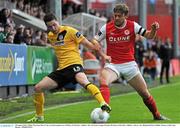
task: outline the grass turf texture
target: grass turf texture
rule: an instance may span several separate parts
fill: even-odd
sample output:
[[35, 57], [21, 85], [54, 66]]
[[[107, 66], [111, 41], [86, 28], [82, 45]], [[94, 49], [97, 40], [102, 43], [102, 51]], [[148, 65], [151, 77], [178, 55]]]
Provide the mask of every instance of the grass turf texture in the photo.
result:
[[[180, 123], [180, 118], [179, 109], [180, 103], [179, 99], [180, 95], [180, 83], [179, 76], [178, 76], [171, 79], [172, 82], [169, 84], [165, 84], [161, 86], [156, 86], [157, 88], [150, 89], [150, 91], [154, 97], [156, 101], [158, 107], [161, 113], [171, 119], [170, 121], [153, 121], [152, 116], [148, 109], [144, 105], [140, 97], [134, 92], [116, 96], [118, 95], [112, 97], [111, 102], [112, 112], [108, 123]], [[45, 111], [45, 123], [91, 123], [90, 118], [90, 113], [95, 107], [99, 107], [95, 100], [87, 101], [89, 99], [93, 98], [87, 93], [81, 92], [83, 93], [75, 93], [67, 94], [63, 93], [51, 94], [47, 95], [46, 108], [52, 107], [57, 105], [57, 103], [62, 104], [70, 102], [75, 102], [84, 100], [87, 102], [74, 104], [73, 105], [59, 106], [49, 109]], [[33, 116], [33, 113], [27, 115], [18, 117], [13, 119], [5, 120], [1, 120], [2, 118], [6, 118], [25, 113], [33, 110], [32, 98], [28, 97], [9, 101], [1, 101], [0, 107], [4, 109], [4, 111], [8, 111], [8, 109], [13, 109], [17, 111], [10, 112], [13, 114], [5, 114], [5, 116], [1, 116], [0, 123], [25, 123], [25, 121]], [[114, 92], [114, 95], [118, 93], [117, 88], [120, 86], [115, 86], [114, 88], [112, 87], [111, 91]], [[24, 106], [23, 112], [22, 110], [21, 112], [17, 106], [20, 106]], [[127, 87], [123, 86], [119, 88], [120, 90]], [[133, 91], [130, 87], [129, 91]], [[25, 107], [24, 103], [28, 103]]]

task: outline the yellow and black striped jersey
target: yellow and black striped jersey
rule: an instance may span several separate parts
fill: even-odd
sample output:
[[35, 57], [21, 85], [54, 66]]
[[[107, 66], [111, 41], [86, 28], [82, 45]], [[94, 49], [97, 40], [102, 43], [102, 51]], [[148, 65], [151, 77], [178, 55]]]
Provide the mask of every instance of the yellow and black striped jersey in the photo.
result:
[[82, 66], [82, 59], [79, 52], [79, 44], [85, 37], [77, 30], [69, 26], [59, 26], [59, 33], [57, 34], [55, 34], [51, 32], [48, 33], [48, 38], [51, 44], [55, 51], [59, 65], [58, 63], [58, 69], [60, 69], [60, 70], [74, 64], [81, 64]]

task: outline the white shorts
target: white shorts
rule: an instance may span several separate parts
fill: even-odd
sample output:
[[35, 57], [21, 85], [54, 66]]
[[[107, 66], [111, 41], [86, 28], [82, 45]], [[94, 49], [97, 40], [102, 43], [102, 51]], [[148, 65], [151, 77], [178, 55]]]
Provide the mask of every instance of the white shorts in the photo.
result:
[[115, 72], [116, 73], [119, 78], [121, 74], [122, 75], [123, 75], [128, 82], [130, 80], [138, 74], [140, 73], [137, 63], [134, 61], [131, 62], [129, 62], [121, 64], [117, 64], [107, 63], [105, 64], [104, 68], [108, 68]]

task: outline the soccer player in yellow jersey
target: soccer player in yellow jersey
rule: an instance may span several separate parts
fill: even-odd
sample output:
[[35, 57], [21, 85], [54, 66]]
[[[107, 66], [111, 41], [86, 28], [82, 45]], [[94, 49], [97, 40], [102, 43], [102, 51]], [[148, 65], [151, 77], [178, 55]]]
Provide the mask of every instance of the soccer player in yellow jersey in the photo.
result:
[[52, 89], [66, 84], [71, 82], [74, 83], [78, 83], [81, 85], [90, 92], [99, 103], [102, 110], [109, 112], [111, 111], [111, 109], [109, 105], [105, 102], [99, 90], [94, 84], [90, 83], [85, 74], [83, 70], [82, 62], [82, 58], [80, 57], [79, 48], [80, 43], [88, 48], [95, 50], [99, 50], [100, 46], [97, 44], [93, 44], [86, 39], [79, 31], [69, 26], [60, 26], [55, 16], [51, 13], [49, 13], [44, 17], [44, 21], [46, 25], [49, 32], [48, 34], [48, 38], [51, 44], [55, 51], [59, 65], [58, 64], [58, 69], [42, 79], [39, 83], [35, 85], [34, 104], [35, 102], [36, 115], [31, 119], [26, 121], [29, 122], [33, 122], [44, 121], [44, 115], [43, 111], [44, 105], [44, 96], [43, 91], [48, 89]]

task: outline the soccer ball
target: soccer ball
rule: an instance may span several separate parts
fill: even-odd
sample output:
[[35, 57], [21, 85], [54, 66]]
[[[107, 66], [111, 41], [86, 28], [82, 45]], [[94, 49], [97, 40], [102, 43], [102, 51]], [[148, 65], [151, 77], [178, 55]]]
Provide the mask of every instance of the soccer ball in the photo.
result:
[[102, 109], [100, 108], [95, 108], [94, 110], [93, 108], [93, 112], [92, 110], [90, 117], [91, 115], [91, 119], [93, 123], [106, 123], [108, 120], [110, 116], [109, 113], [105, 112], [107, 111], [102, 111]]

